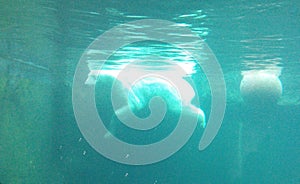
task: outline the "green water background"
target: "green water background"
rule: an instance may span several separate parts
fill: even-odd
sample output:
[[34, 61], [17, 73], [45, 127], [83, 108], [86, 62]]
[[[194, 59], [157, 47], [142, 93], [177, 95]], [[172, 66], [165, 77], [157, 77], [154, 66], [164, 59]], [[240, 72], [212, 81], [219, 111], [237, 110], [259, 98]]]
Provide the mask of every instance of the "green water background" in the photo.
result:
[[[173, 183], [198, 183], [202, 184], [237, 183], [287, 183], [296, 184], [300, 183], [299, 133], [300, 109], [299, 103], [300, 95], [299, 51], [300, 47], [300, 1], [179, 1], [130, 1], [2, 1], [0, 8], [0, 167], [0, 183]], [[177, 153], [163, 162], [146, 166], [132, 166], [122, 165], [106, 159], [91, 148], [81, 135], [75, 120], [72, 107], [71, 94], [72, 80], [76, 65], [85, 48], [100, 34], [118, 24], [144, 18], [163, 19], [186, 24], [206, 41], [217, 57], [224, 71], [227, 88], [227, 106], [224, 121], [219, 133], [211, 145], [205, 150], [200, 152], [197, 148], [203, 129], [197, 128], [190, 141]], [[265, 68], [271, 64], [282, 68], [281, 80], [283, 85], [283, 95], [278, 105], [268, 109], [254, 109], [243, 103], [239, 93], [239, 85], [242, 78], [241, 71]], [[209, 117], [210, 105], [209, 90], [204, 78], [195, 79], [202, 96], [201, 107]], [[203, 76], [199, 68], [199, 75]], [[196, 19], [193, 14], [197, 13]]]

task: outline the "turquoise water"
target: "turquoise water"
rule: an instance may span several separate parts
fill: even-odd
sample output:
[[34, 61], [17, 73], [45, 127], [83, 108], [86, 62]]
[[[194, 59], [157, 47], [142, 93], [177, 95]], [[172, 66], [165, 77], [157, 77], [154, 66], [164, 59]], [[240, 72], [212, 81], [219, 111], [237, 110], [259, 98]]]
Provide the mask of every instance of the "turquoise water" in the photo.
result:
[[[287, 183], [296, 184], [300, 183], [300, 144], [299, 140], [300, 102], [300, 20], [300, 4], [297, 0], [287, 1], [182, 1], [114, 1], [82, 1], [78, 2], [66, 1], [2, 1], [0, 9], [0, 153], [0, 183], [188, 183], [211, 184], [230, 183]], [[136, 166], [123, 164], [107, 159], [92, 148], [78, 127], [72, 104], [72, 91], [76, 66], [85, 50], [98, 36], [121, 24], [142, 19], [162, 19], [177, 23], [178, 29], [171, 30], [162, 28], [162, 30], [181, 38], [189, 36], [178, 34], [179, 27], [187, 28], [204, 40], [216, 57], [223, 71], [226, 87], [226, 109], [222, 126], [212, 143], [203, 152], [198, 149], [199, 141], [205, 129], [203, 122], [198, 123], [192, 136], [180, 150], [167, 159], [153, 164]], [[205, 73], [194, 57], [173, 45], [152, 40], [134, 43], [121, 47], [109, 57], [103, 71], [105, 75], [96, 80], [97, 76], [86, 76], [86, 81], [95, 84], [95, 100], [98, 112], [107, 127], [113, 135], [124, 141], [140, 145], [156, 142], [171, 134], [179, 117], [178, 107], [184, 106], [200, 108], [208, 121], [212, 104], [211, 89]], [[158, 86], [155, 91], [153, 82], [144, 88], [139, 83], [129, 96], [135, 116], [145, 117], [151, 113], [147, 107], [151, 96], [159, 95], [167, 99], [167, 106], [173, 111], [168, 111], [163, 122], [158, 127], [147, 132], [130, 129], [115, 118], [110, 98], [110, 90], [115, 76], [134, 60], [148, 59], [150, 55], [155, 61], [135, 64], [132, 71], [149, 71], [170, 76], [179, 76], [178, 80], [190, 81], [199, 98], [199, 102], [192, 98], [193, 94], [182, 94], [182, 104], [173, 88], [168, 91], [168, 85]], [[251, 75], [260, 76], [258, 71], [267, 73], [280, 79], [282, 87], [282, 96], [274, 103], [268, 103], [270, 93], [269, 91], [247, 101], [241, 95], [240, 84], [244, 76]], [[116, 99], [122, 103], [126, 96], [119, 95], [128, 89], [129, 76], [121, 78]], [[90, 71], [100, 69], [96, 62], [90, 59], [88, 65]], [[132, 38], [140, 38], [144, 36], [131, 30]], [[265, 80], [259, 89], [268, 89], [268, 84]], [[156, 62], [158, 57], [172, 63]], [[183, 73], [177, 71], [177, 65], [183, 68]], [[271, 84], [271, 89], [275, 89], [270, 78]], [[107, 42], [108, 46], [114, 42]]]

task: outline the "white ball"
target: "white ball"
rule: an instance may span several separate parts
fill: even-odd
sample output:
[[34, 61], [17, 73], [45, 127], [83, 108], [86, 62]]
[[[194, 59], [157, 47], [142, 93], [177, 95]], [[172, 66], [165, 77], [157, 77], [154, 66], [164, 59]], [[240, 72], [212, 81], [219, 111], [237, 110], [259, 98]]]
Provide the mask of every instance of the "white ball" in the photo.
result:
[[254, 73], [248, 73], [244, 75], [240, 85], [240, 89], [241, 95], [244, 101], [253, 105], [259, 105], [272, 104], [276, 103], [281, 96], [282, 94], [282, 87], [281, 82], [277, 76], [269, 73], [256, 72]]

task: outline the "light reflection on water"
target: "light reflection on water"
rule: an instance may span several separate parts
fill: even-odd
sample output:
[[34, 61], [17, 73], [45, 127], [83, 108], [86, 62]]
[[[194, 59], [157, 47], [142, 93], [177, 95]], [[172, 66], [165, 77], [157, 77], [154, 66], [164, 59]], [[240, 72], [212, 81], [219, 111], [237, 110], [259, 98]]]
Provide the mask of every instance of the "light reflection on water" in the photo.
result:
[[[138, 42], [125, 46], [118, 50], [106, 61], [100, 61], [96, 59], [92, 59], [88, 60], [90, 70], [97, 70], [102, 62], [106, 62], [102, 69], [104, 73], [113, 75], [114, 76], [127, 65], [133, 63], [136, 69], [151, 71], [162, 70], [172, 70], [172, 67], [169, 62], [163, 62], [166, 60], [171, 61], [175, 63], [183, 68], [187, 74], [192, 74], [196, 72], [195, 69], [196, 62], [193, 57], [189, 55], [185, 52], [168, 44], [161, 43], [155, 42]], [[97, 51], [89, 51], [89, 54], [100, 53]], [[156, 57], [155, 59], [152, 57]]]

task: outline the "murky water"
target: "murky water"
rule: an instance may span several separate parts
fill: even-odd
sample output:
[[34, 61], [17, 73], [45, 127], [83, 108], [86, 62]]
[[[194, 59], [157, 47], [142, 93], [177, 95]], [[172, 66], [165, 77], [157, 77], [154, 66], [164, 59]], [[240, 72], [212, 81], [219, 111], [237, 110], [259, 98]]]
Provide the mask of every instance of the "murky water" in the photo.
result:
[[[196, 183], [205, 184], [232, 183], [300, 183], [300, 144], [299, 140], [300, 102], [300, 5], [298, 1], [237, 1], [221, 2], [209, 1], [205, 2], [191, 1], [136, 1], [130, 0], [125, 2], [113, 1], [84, 1], [80, 2], [64, 1], [49, 1], [45, 2], [33, 1], [2, 1], [0, 8], [0, 130], [0, 183]], [[88, 86], [95, 86], [95, 102], [98, 112], [111, 134], [104, 134], [108, 140], [113, 135], [127, 142], [140, 145], [153, 143], [171, 135], [179, 118], [179, 107], [189, 107], [188, 115], [202, 114], [192, 136], [180, 150], [170, 157], [162, 161], [148, 165], [132, 166], [112, 161], [98, 153], [80, 130], [75, 117], [72, 100], [72, 89], [77, 65], [85, 51], [88, 55], [86, 59], [87, 72], [83, 82]], [[210, 76], [215, 76], [214, 72], [206, 74], [205, 62], [210, 62], [211, 53], [204, 49], [203, 43], [207, 44], [222, 68], [226, 85], [226, 109], [221, 128], [212, 143], [203, 152], [198, 149], [199, 141], [205, 129], [211, 113], [212, 101]], [[140, 117], [145, 117], [152, 113], [148, 108], [150, 97], [161, 96], [166, 99], [169, 111], [160, 125], [148, 132], [133, 130], [116, 119], [111, 101], [111, 87], [116, 76], [123, 72], [123, 76], [118, 78], [115, 99], [123, 107], [129, 97], [129, 103], [135, 114]], [[96, 49], [86, 50], [95, 39], [120, 25], [130, 22], [145, 19], [172, 21], [175, 27], [163, 27], [145, 35], [141, 30], [152, 29], [145, 26], [132, 26], [110, 37], [101, 46], [106, 49]], [[166, 76], [160, 80], [168, 79], [156, 86], [151, 80], [144, 84], [134, 80], [137, 74], [142, 75], [144, 71]], [[108, 53], [112, 51], [102, 68], [103, 60], [98, 60], [98, 54]], [[175, 44], [170, 44], [167, 39], [156, 40], [152, 38], [167, 38], [157, 33], [163, 33], [173, 38]], [[194, 57], [187, 50], [191, 48], [195, 50], [200, 48], [199, 57]], [[184, 94], [176, 93], [176, 89], [180, 89], [180, 83], [186, 89]], [[192, 35], [200, 36], [203, 42], [193, 42]], [[192, 34], [182, 34], [181, 28], [190, 30]], [[124, 41], [131, 43], [114, 48], [115, 45]], [[127, 111], [118, 111], [118, 113], [127, 115]], [[242, 79], [246, 85], [240, 89]], [[131, 84], [138, 84], [130, 91]], [[196, 93], [189, 93], [192, 89]], [[194, 95], [200, 99], [193, 99]]]

